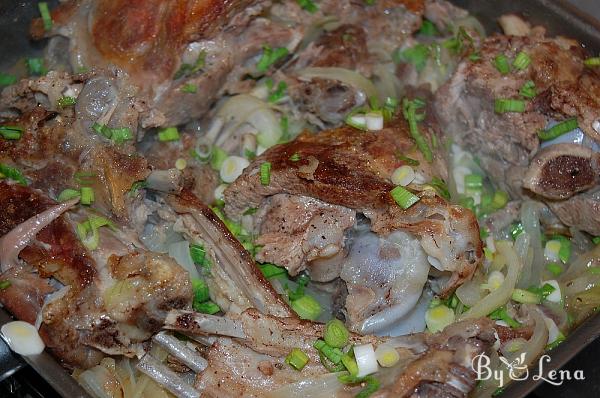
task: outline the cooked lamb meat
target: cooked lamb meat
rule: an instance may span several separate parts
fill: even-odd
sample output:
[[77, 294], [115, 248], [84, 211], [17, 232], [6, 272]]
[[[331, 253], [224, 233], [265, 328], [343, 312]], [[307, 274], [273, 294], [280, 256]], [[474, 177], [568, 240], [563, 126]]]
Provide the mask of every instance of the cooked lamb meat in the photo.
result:
[[[463, 60], [451, 80], [437, 92], [435, 108], [446, 133], [451, 135], [459, 144], [472, 149], [481, 161], [481, 165], [494, 182], [518, 197], [536, 194], [551, 207], [572, 207], [576, 201], [579, 205], [595, 206], [593, 196], [587, 195], [587, 201], [578, 197], [597, 184], [598, 177], [596, 149], [600, 136], [593, 126], [600, 114], [599, 92], [600, 80], [596, 72], [583, 66], [584, 52], [577, 43], [562, 38], [548, 39], [538, 30], [532, 29], [527, 36], [511, 36], [495, 35], [485, 40], [480, 50], [481, 59], [477, 61]], [[519, 113], [512, 112], [499, 114], [494, 112], [494, 98], [518, 98], [521, 87], [529, 80], [533, 81], [538, 95], [526, 104], [525, 112]], [[580, 130], [544, 144], [545, 148], [540, 151], [539, 131], [570, 117], [577, 117]], [[520, 51], [529, 55], [531, 64], [523, 70], [515, 70], [504, 76], [494, 66], [494, 59], [499, 53], [513, 59]], [[591, 220], [567, 216], [564, 210], [559, 217], [564, 223], [594, 234], [600, 233], [600, 219], [591, 208], [584, 211], [591, 216]]]
[[292, 316], [293, 312], [275, 291], [259, 270], [251, 256], [235, 238], [227, 228], [210, 209], [189, 192], [185, 191], [179, 196], [169, 197], [169, 202], [174, 210], [178, 219], [175, 228], [178, 232], [182, 232], [193, 242], [203, 243], [212, 261], [211, 276], [207, 281], [212, 286], [211, 292], [215, 295], [214, 299], [222, 309], [228, 312], [238, 313], [248, 308], [256, 308], [264, 313], [279, 316]]
[[[295, 319], [270, 317], [251, 309], [232, 319], [243, 332], [244, 337], [221, 337], [211, 346], [207, 355], [209, 367], [199, 374], [196, 384], [197, 388], [215, 396], [263, 396], [290, 388], [285, 385], [297, 382], [309, 383], [312, 378], [324, 377], [326, 369], [319, 364], [319, 357], [312, 345], [315, 340], [322, 337], [323, 325]], [[466, 321], [450, 326], [440, 333], [432, 335], [427, 333], [416, 334], [395, 339], [351, 335], [350, 339], [353, 344], [386, 344], [395, 347], [401, 359], [397, 365], [389, 369], [389, 374], [382, 376], [383, 388], [376, 393], [380, 397], [405, 397], [428, 388], [429, 384], [445, 389], [458, 388], [457, 396], [466, 397], [475, 386], [475, 375], [470, 366], [473, 357], [488, 350], [495, 339], [491, 321], [483, 318], [473, 321]], [[309, 365], [300, 372], [292, 371], [284, 362], [284, 358], [294, 348], [299, 348], [310, 357]], [[338, 396], [357, 391], [356, 387], [340, 385], [339, 390], [329, 392]], [[178, 330], [185, 331], [186, 321], [182, 321]], [[205, 316], [205, 326], [210, 324], [209, 316]], [[178, 312], [178, 317], [186, 317], [185, 313]]]
[[[23, 263], [12, 267], [2, 275], [2, 279], [9, 278], [20, 291], [21, 297], [28, 297], [19, 305], [32, 307], [15, 310], [16, 314], [23, 313], [29, 319], [35, 312], [42, 322], [40, 333], [49, 348], [68, 365], [87, 368], [98, 362], [102, 356], [93, 347], [106, 353], [132, 355], [138, 353], [140, 343], [149, 338], [161, 326], [166, 310], [173, 308], [186, 308], [191, 300], [191, 289], [187, 275], [173, 260], [165, 256], [128, 249], [122, 243], [124, 236], [111, 240], [101, 235], [104, 246], [90, 253], [82, 244], [73, 231], [73, 226], [66, 216], [60, 216], [37, 234], [32, 241], [19, 253]], [[0, 183], [0, 203], [7, 211], [3, 214], [0, 235], [4, 236], [19, 224], [52, 206], [54, 202], [37, 191], [20, 185]], [[53, 297], [40, 304], [45, 295], [54, 289], [40, 281], [39, 277], [52, 277], [65, 286]], [[9, 308], [16, 306], [13, 300], [15, 292], [8, 291], [0, 297]], [[28, 267], [33, 267], [39, 275], [38, 279], [28, 273]], [[97, 261], [108, 258], [108, 263]]]
[[[441, 294], [447, 294], [470, 277], [481, 259], [481, 243], [475, 218], [469, 211], [449, 204], [431, 190], [422, 190], [418, 194], [421, 200], [407, 210], [402, 210], [388, 194], [393, 187], [390, 179], [392, 171], [403, 163], [395, 157], [398, 152], [421, 161], [420, 172], [426, 182], [434, 176], [434, 169], [413, 146], [404, 121], [396, 120], [383, 130], [375, 133], [366, 133], [346, 126], [314, 135], [305, 132], [290, 143], [273, 147], [255, 160], [225, 192], [226, 213], [237, 221], [248, 208], [263, 208], [255, 214], [255, 225], [261, 225], [272, 216], [280, 218], [279, 207], [271, 205], [287, 198], [290, 202], [303, 203], [307, 197], [364, 214], [371, 220], [370, 229], [383, 238], [399, 230], [419, 237], [423, 251], [423, 257], [442, 271], [450, 273], [451, 278], [442, 282]], [[381, 312], [385, 305], [400, 304], [403, 300], [414, 305], [419, 296], [398, 283], [405, 275], [386, 280], [383, 290], [396, 295], [381, 303], [374, 297], [378, 295], [369, 288], [374, 282], [370, 273], [362, 274], [347, 268], [345, 280], [353, 285], [346, 302], [346, 307], [355, 306], [361, 300], [364, 307], [354, 313], [362, 315], [352, 319], [352, 329], [369, 332], [385, 325], [374, 320], [367, 321], [371, 315]], [[276, 253], [270, 245], [260, 249], [258, 255], [290, 268], [293, 273], [297, 272], [298, 248], [293, 243], [299, 240], [295, 229], [277, 231], [278, 245]], [[258, 169], [265, 160], [271, 163], [270, 184], [261, 184]], [[409, 309], [396, 306], [395, 318], [386, 317], [386, 325], [406, 313]], [[382, 259], [408, 254], [385, 254], [375, 239], [374, 250], [379, 250]], [[371, 265], [381, 270], [369, 269], [376, 275], [388, 266], [374, 261]], [[300, 219], [317, 222], [306, 207]], [[421, 274], [416, 273], [413, 282], [422, 287], [425, 282]], [[332, 231], [339, 243], [340, 225], [350, 225], [338, 223]], [[323, 211], [317, 224], [328, 222], [329, 217]], [[415, 269], [429, 269], [429, 262], [417, 264]], [[303, 257], [303, 267], [310, 269], [309, 258]], [[342, 245], [338, 243], [333, 254], [338, 253]], [[289, 159], [296, 153], [300, 160]], [[322, 235], [322, 240], [327, 242], [328, 236]], [[267, 240], [272, 236], [267, 229]]]

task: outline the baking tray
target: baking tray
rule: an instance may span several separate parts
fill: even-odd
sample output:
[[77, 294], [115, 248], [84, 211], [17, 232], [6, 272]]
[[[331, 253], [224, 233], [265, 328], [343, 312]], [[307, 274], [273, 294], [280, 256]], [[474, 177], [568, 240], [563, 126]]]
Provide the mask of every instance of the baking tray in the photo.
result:
[[[600, 23], [564, 0], [450, 0], [455, 4], [468, 10], [482, 22], [488, 34], [498, 30], [496, 19], [504, 13], [515, 13], [523, 16], [534, 25], [542, 25], [547, 28], [549, 35], [564, 35], [578, 40], [592, 53], [597, 54], [600, 50]], [[45, 43], [33, 43], [27, 37], [29, 22], [32, 18], [38, 16], [37, 1], [0, 0], [0, 71], [15, 71], [15, 66], [23, 57], [41, 53]], [[549, 353], [551, 360], [544, 367], [544, 372], [561, 368], [578, 353], [600, 336], [600, 314], [596, 314], [573, 331], [567, 340]], [[29, 364], [65, 398], [88, 397], [77, 384], [46, 352], [35, 362], [28, 360]], [[507, 398], [523, 397], [535, 389], [542, 380], [529, 379], [511, 383], [503, 392], [502, 397]], [[24, 363], [14, 356], [6, 356], [0, 360], [11, 360], [19, 369]], [[0, 324], [7, 320], [7, 313], [0, 308]], [[532, 368], [529, 373], [538, 374], [537, 368]], [[57, 1], [49, 1], [52, 7]]]

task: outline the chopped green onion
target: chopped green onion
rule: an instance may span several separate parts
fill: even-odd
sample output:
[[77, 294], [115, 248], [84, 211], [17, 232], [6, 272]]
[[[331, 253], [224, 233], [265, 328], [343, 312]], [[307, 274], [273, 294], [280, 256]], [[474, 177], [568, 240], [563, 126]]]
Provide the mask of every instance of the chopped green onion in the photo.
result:
[[300, 154], [296, 152], [297, 153], [292, 154], [289, 158], [290, 161], [295, 162], [299, 161], [301, 159]]
[[258, 209], [259, 208], [251, 207], [249, 208], [243, 212], [243, 215], [252, 215], [256, 213]]
[[565, 340], [565, 336], [561, 333], [559, 331], [559, 336], [557, 336], [556, 340], [551, 343], [546, 345], [545, 350], [551, 350], [555, 348], [559, 345]]
[[349, 333], [345, 326], [343, 322], [338, 319], [332, 319], [325, 325], [324, 334], [324, 339], [327, 344], [332, 347], [342, 348], [348, 343]]
[[76, 231], [79, 238], [85, 247], [90, 250], [94, 250], [98, 247], [99, 241], [99, 233], [98, 231], [100, 227], [106, 226], [112, 229], [115, 228], [110, 220], [104, 217], [92, 215], [85, 221], [76, 225]]
[[269, 162], [263, 162], [260, 166], [260, 180], [261, 184], [267, 186], [270, 184], [271, 176], [271, 163]]
[[345, 123], [357, 129], [362, 130], [367, 130], [366, 118], [365, 114], [351, 112], [345, 119]]
[[13, 84], [17, 82], [17, 80], [16, 76], [0, 72], [0, 86], [8, 86]]
[[61, 108], [72, 106], [76, 104], [76, 100], [74, 97], [68, 96], [64, 96], [60, 98], [59, 98], [57, 102], [58, 106], [63, 107]]
[[27, 58], [26, 60], [26, 64], [28, 69], [29, 75], [40, 75], [38, 76], [44, 75], [48, 72], [44, 65], [44, 59], [42, 58]]
[[285, 359], [285, 363], [297, 370], [300, 371], [304, 368], [309, 361], [308, 355], [298, 348], [294, 348], [288, 355]]
[[0, 178], [7, 178], [11, 180], [15, 181], [22, 185], [26, 186], [27, 182], [25, 178], [21, 172], [17, 169], [6, 165], [7, 164], [0, 163]]
[[519, 222], [512, 224], [510, 231], [510, 234], [513, 240], [517, 240], [516, 239], [520, 234], [524, 232], [524, 228], [522, 224]]
[[524, 97], [529, 99], [534, 98], [537, 94], [534, 82], [532, 80], [528, 80], [528, 81], [524, 83], [520, 90], [519, 94]]
[[459, 200], [459, 205], [474, 212], [476, 211], [475, 206], [474, 200], [472, 197], [466, 196], [465, 197], [461, 197]]
[[213, 169], [218, 171], [220, 170], [223, 163], [229, 156], [227, 152], [221, 148], [217, 146], [213, 146], [211, 153], [210, 160], [210, 164]]
[[147, 186], [147, 182], [144, 180], [140, 181], [137, 181], [133, 183], [129, 191], [130, 196], [135, 196], [139, 190], [146, 187]]
[[467, 174], [469, 175], [465, 175], [464, 180], [465, 187], [468, 191], [477, 192], [482, 190], [483, 186], [483, 178], [481, 175], [475, 174]]
[[588, 67], [595, 67], [600, 66], [600, 57], [591, 57], [593, 58], [589, 58], [583, 61], [584, 65]]
[[491, 205], [494, 210], [499, 210], [505, 207], [509, 200], [509, 196], [506, 192], [498, 190], [499, 191], [495, 191], [494, 196], [493, 196]]
[[48, 31], [52, 28], [52, 20], [51, 15], [49, 11], [48, 4], [45, 2], [39, 2], [38, 5], [39, 10], [42, 18], [43, 24], [45, 30]]
[[490, 319], [495, 320], [501, 320], [505, 322], [509, 327], [513, 328], [517, 328], [521, 326], [521, 323], [512, 318], [508, 313], [505, 306], [498, 308], [491, 313], [489, 315]]
[[281, 99], [285, 96], [285, 92], [287, 88], [287, 83], [286, 83], [282, 81], [280, 82], [279, 82], [276, 89], [270, 93], [267, 99], [269, 103], [275, 103]]
[[196, 278], [191, 278], [191, 283], [194, 296], [193, 297], [193, 306], [210, 300], [209, 289], [208, 285], [204, 280]]
[[577, 128], [578, 128], [578, 122], [576, 117], [573, 117], [556, 124], [548, 129], [538, 131], [538, 136], [542, 141], [546, 141], [551, 140], [560, 136]]
[[455, 314], [452, 309], [445, 305], [442, 304], [428, 309], [425, 314], [425, 321], [427, 325], [427, 328], [430, 332], [435, 333], [443, 330], [447, 326], [454, 322], [455, 318]]
[[297, 1], [301, 8], [311, 13], [315, 13], [318, 9], [318, 6], [311, 0], [297, 0]]
[[525, 101], [516, 99], [504, 99], [496, 99], [494, 105], [494, 109], [496, 113], [502, 113], [515, 112], [520, 113], [524, 112], [526, 106]]
[[357, 375], [359, 371], [358, 366], [355, 359], [350, 355], [348, 354], [344, 354], [341, 359], [341, 361], [345, 368], [347, 369], [351, 376], [355, 376]]
[[287, 271], [285, 268], [277, 266], [273, 264], [269, 263], [265, 263], [263, 264], [259, 264], [259, 267], [264, 277], [268, 279], [276, 277], [283, 276], [287, 277]]
[[215, 303], [211, 301], [207, 301], [202, 303], [197, 303], [197, 304], [193, 306], [193, 309], [198, 312], [213, 315], [221, 311], [220, 307]]
[[274, 49], [267, 45], [263, 46], [263, 53], [256, 66], [257, 70], [262, 73], [266, 72], [271, 66], [283, 58], [285, 58], [289, 53], [288, 49], [284, 47], [281, 47]]
[[111, 140], [112, 140], [117, 143], [122, 143], [128, 140], [132, 140], [133, 139], [133, 135], [131, 129], [127, 127], [123, 127], [121, 128], [112, 128], [111, 131]]
[[291, 302], [291, 306], [293, 310], [297, 313], [299, 317], [303, 319], [314, 320], [318, 318], [322, 311], [321, 305], [313, 297], [308, 295], [305, 295]]
[[512, 300], [520, 303], [531, 304], [541, 304], [541, 295], [531, 292], [527, 290], [519, 289], [514, 289], [511, 296]]
[[440, 196], [447, 200], [450, 200], [451, 196], [447, 185], [442, 179], [436, 176], [433, 176], [429, 184], [431, 186], [435, 189]]
[[403, 114], [409, 125], [409, 131], [417, 146], [422, 153], [427, 162], [432, 162], [433, 154], [426, 139], [420, 132], [417, 125], [418, 117], [424, 115], [417, 115], [416, 110], [424, 106], [425, 105], [424, 101], [418, 99], [410, 100], [403, 98]]
[[210, 260], [206, 255], [206, 251], [202, 245], [196, 244], [190, 244], [190, 256], [195, 264], [205, 268], [210, 268]]
[[475, 61], [479, 61], [481, 58], [481, 56], [479, 52], [474, 52], [470, 54], [468, 58], [470, 59], [468, 60], [475, 62]]
[[494, 59], [494, 64], [496, 68], [500, 73], [504, 75], [509, 73], [510, 72], [510, 68], [507, 57], [503, 54], [498, 54]]
[[418, 72], [422, 71], [426, 67], [427, 60], [430, 54], [430, 50], [429, 46], [419, 43], [412, 47], [403, 50], [399, 50], [399, 49], [392, 54], [392, 57], [395, 63], [409, 63], [413, 65]]
[[313, 347], [323, 354], [326, 358], [330, 360], [334, 364], [339, 364], [341, 361], [344, 354], [339, 348], [329, 346], [324, 340], [318, 339], [313, 345]]
[[600, 275], [600, 267], [590, 267], [587, 269], [588, 273], [589, 273], [593, 275]]
[[550, 263], [546, 265], [546, 269], [554, 276], [559, 276], [563, 271], [563, 269], [561, 265], [557, 263]]
[[201, 70], [205, 65], [206, 57], [207, 53], [205, 51], [201, 51], [198, 56], [194, 64], [190, 64], [184, 63], [181, 66], [176, 72], [173, 78], [176, 80], [182, 77], [188, 76], [193, 74]]
[[178, 129], [175, 127], [170, 127], [162, 129], [158, 132], [158, 137], [159, 141], [163, 142], [174, 141], [179, 140], [180, 136], [179, 135]]
[[560, 247], [558, 255], [560, 260], [564, 263], [566, 263], [569, 261], [571, 254], [571, 241], [567, 237], [560, 235], [556, 235], [551, 238], [554, 240], [558, 240], [560, 243]]
[[435, 25], [429, 20], [427, 19], [423, 19], [423, 21], [418, 33], [424, 36], [435, 36], [439, 35], [439, 32]]
[[375, 4], [375, 0], [364, 0], [364, 3], [367, 5], [371, 6]]
[[16, 140], [20, 139], [23, 131], [23, 128], [16, 126], [0, 126], [0, 136], [7, 140]]
[[58, 195], [57, 200], [59, 202], [65, 202], [67, 201], [81, 196], [81, 191], [73, 189], [68, 188], [64, 190]]
[[397, 159], [402, 161], [406, 164], [412, 166], [417, 166], [421, 163], [418, 160], [407, 157], [398, 152], [396, 152], [395, 155]]
[[393, 118], [397, 110], [399, 102], [396, 98], [388, 97], [387, 97], [381, 110], [382, 116], [383, 114], [384, 121], [391, 121]]
[[531, 59], [528, 54], [524, 53], [526, 52], [520, 51], [517, 55], [513, 62], [513, 66], [517, 69], [522, 70], [526, 69], [530, 64], [531, 63]]
[[390, 193], [395, 202], [401, 207], [406, 210], [412, 206], [420, 200], [420, 198], [404, 188], [399, 185], [390, 191]]
[[80, 203], [84, 205], [91, 205], [91, 204], [94, 200], [94, 192], [92, 188], [88, 187], [82, 187], [80, 191]]
[[183, 86], [182, 85], [181, 91], [185, 93], [193, 94], [197, 92], [197, 86], [193, 84], [189, 83], [188, 83]]
[[370, 375], [363, 377], [357, 377], [350, 374], [343, 374], [337, 377], [339, 381], [344, 384], [352, 384], [365, 383], [365, 387], [354, 398], [367, 398], [377, 391], [380, 387], [381, 383], [377, 379]]
[[592, 238], [592, 242], [596, 245], [600, 244], [600, 236], [597, 236]]
[[0, 290], [3, 290], [11, 286], [11, 284], [10, 280], [1, 280], [0, 283]]

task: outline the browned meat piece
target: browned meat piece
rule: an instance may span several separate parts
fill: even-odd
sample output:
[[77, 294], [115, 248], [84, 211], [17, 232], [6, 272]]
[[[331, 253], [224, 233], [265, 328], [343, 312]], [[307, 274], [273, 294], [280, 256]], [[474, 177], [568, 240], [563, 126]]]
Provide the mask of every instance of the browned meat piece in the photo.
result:
[[[312, 197], [327, 203], [348, 208], [365, 214], [371, 221], [371, 229], [376, 233], [385, 235], [395, 230], [403, 230], [418, 236], [426, 253], [439, 261], [443, 270], [452, 272], [452, 278], [444, 285], [443, 292], [448, 293], [465, 280], [469, 278], [481, 260], [482, 250], [476, 220], [472, 213], [462, 208], [450, 205], [430, 189], [417, 192], [421, 200], [407, 210], [399, 208], [388, 193], [394, 187], [390, 180], [391, 172], [403, 163], [396, 158], [396, 152], [419, 160], [425, 169], [416, 170], [431, 179], [434, 170], [414, 147], [404, 121], [396, 120], [383, 130], [376, 133], [366, 133], [347, 126], [315, 134], [304, 133], [290, 143], [273, 147], [255, 160], [225, 192], [226, 213], [237, 221], [248, 208], [260, 208], [266, 204], [266, 199], [280, 193]], [[261, 185], [258, 169], [265, 160], [271, 162], [271, 177], [269, 185]], [[289, 158], [294, 154], [299, 154], [299, 162]], [[281, 252], [280, 258], [289, 258], [289, 253]]]
[[211, 278], [207, 278], [213, 298], [225, 312], [240, 312], [248, 308], [253, 307], [264, 313], [279, 316], [294, 316], [292, 311], [264, 277], [251, 256], [215, 214], [195, 196], [187, 191], [183, 191], [181, 195], [169, 197], [169, 203], [182, 223], [181, 230], [191, 242], [203, 243], [212, 261]]
[[[7, 270], [0, 278], [9, 278], [13, 286], [0, 295], [0, 300], [17, 315], [34, 322], [41, 310], [42, 323], [40, 332], [49, 349], [67, 365], [87, 368], [97, 363], [103, 357], [97, 349], [110, 354], [134, 355], [140, 351], [139, 344], [148, 338], [161, 327], [166, 311], [175, 308], [185, 308], [190, 305], [192, 293], [188, 275], [170, 258], [164, 255], [134, 251], [132, 245], [123, 243], [124, 235], [110, 237], [110, 232], [102, 231], [100, 248], [92, 252], [85, 249], [73, 231], [73, 226], [63, 214], [38, 233], [34, 240], [20, 252], [20, 257], [26, 265], [15, 266]], [[0, 205], [5, 211], [0, 219], [0, 235], [4, 236], [18, 225], [56, 204], [40, 192], [24, 186], [0, 183]], [[66, 286], [52, 298], [44, 298], [46, 294], [53, 290], [41, 278], [53, 277]], [[38, 276], [30, 274], [30, 267], [35, 267]], [[18, 297], [23, 299], [18, 307], [15, 302]]]
[[[285, 267], [291, 275], [296, 275], [305, 268], [306, 264], [319, 259], [330, 259], [339, 254], [343, 254], [345, 230], [353, 226], [355, 222], [355, 215], [353, 211], [345, 207], [328, 204], [312, 198], [282, 194], [278, 194], [267, 199], [268, 203], [261, 208], [261, 213], [265, 213], [264, 218], [259, 214], [256, 218], [262, 223], [258, 228], [260, 235], [254, 244], [263, 246], [255, 258], [260, 262], [267, 262], [276, 263]], [[331, 280], [338, 276], [340, 269], [335, 270], [335, 264], [323, 268], [334, 268], [321, 273], [312, 266], [309, 267], [312, 279], [323, 282]], [[284, 257], [282, 253], [289, 255]]]
[[[51, 32], [42, 32], [40, 19], [34, 22], [32, 31], [35, 37], [43, 35], [56, 36], [66, 36], [70, 42], [72, 69], [117, 67], [128, 73], [135, 84], [140, 87], [151, 109], [141, 115], [140, 122], [144, 127], [178, 125], [204, 115], [219, 95], [228, 78], [234, 69], [261, 53], [265, 44], [274, 48], [287, 46], [292, 40], [292, 30], [258, 16], [270, 2], [246, 0], [234, 1], [206, 0], [137, 2], [131, 3], [115, 0], [105, 0], [98, 2], [87, 0], [72, 0], [61, 5], [53, 11], [54, 27]], [[195, 71], [181, 77], [176, 73], [184, 64], [196, 65], [198, 59], [203, 59]], [[187, 93], [181, 90], [187, 83], [196, 86], [196, 94]]]
[[[219, 337], [206, 354], [210, 366], [197, 376], [196, 387], [213, 396], [267, 396], [271, 393], [283, 391], [288, 384], [302, 381], [306, 383], [322, 377], [338, 377], [334, 374], [327, 374], [327, 370], [320, 364], [318, 353], [312, 346], [315, 340], [322, 337], [323, 325], [295, 319], [277, 318], [260, 314], [257, 310], [250, 309], [232, 319], [245, 337]], [[372, 343], [375, 347], [384, 343], [397, 348], [401, 362], [381, 374], [382, 387], [375, 395], [379, 397], [404, 397], [433, 387], [458, 391], [456, 396], [466, 397], [475, 385], [475, 375], [471, 368], [472, 358], [490, 348], [495, 339], [491, 320], [485, 318], [472, 321], [461, 322], [447, 328], [442, 332], [434, 335], [423, 333], [392, 339], [351, 335], [350, 342], [356, 345]], [[299, 348], [309, 356], [310, 362], [301, 372], [293, 371], [283, 360], [293, 348]], [[356, 394], [361, 387], [339, 385], [339, 390], [330, 392], [335, 396], [341, 397], [352, 393]], [[203, 324], [208, 325], [210, 320]]]
[[[585, 54], [577, 43], [562, 38], [548, 39], [538, 30], [532, 29], [529, 36], [511, 36], [495, 35], [485, 40], [480, 50], [482, 58], [478, 61], [463, 60], [451, 80], [437, 92], [435, 109], [445, 132], [461, 145], [474, 151], [480, 160], [482, 166], [494, 182], [518, 197], [536, 194], [552, 208], [566, 207], [573, 208], [576, 204], [589, 206], [583, 211], [591, 216], [590, 220], [568, 215], [563, 211], [560, 216], [563, 223], [594, 234], [600, 233], [600, 219], [590, 206], [595, 207], [593, 195], [586, 195], [587, 200], [578, 197], [597, 184], [598, 178], [596, 146], [600, 135], [593, 126], [600, 113], [600, 80], [597, 73], [583, 65]], [[551, 121], [559, 121], [576, 116], [584, 139], [563, 137], [540, 151], [538, 131], [547, 127]], [[520, 98], [519, 91], [528, 80], [533, 81], [538, 95], [526, 105], [525, 113], [494, 113], [494, 98]], [[494, 57], [504, 53], [511, 61], [521, 50], [530, 56], [531, 64], [523, 70], [513, 70], [509, 75], [502, 75], [494, 66]]]

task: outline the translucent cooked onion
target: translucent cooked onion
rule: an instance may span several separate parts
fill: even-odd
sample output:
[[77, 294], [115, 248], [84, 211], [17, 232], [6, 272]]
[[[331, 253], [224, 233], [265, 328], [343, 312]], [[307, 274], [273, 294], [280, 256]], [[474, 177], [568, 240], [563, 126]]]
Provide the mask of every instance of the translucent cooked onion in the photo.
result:
[[506, 258], [508, 266], [507, 274], [504, 281], [500, 287], [484, 297], [466, 312], [461, 315], [458, 320], [463, 320], [487, 316], [490, 313], [497, 308], [505, 304], [510, 298], [517, 281], [518, 276], [522, 269], [522, 262], [510, 242], [504, 241], [498, 241], [496, 244], [497, 251]]
[[227, 123], [231, 123], [235, 126], [239, 126], [243, 123], [247, 123], [253, 126], [259, 133], [257, 137], [259, 144], [267, 148], [276, 144], [281, 137], [282, 132], [279, 120], [274, 112], [267, 103], [251, 95], [242, 94], [229, 98], [218, 111], [218, 117], [222, 118]]
[[359, 89], [361, 91], [369, 98], [377, 98], [378, 96], [377, 90], [372, 82], [357, 72], [348, 69], [335, 67], [311, 67], [302, 69], [298, 73], [299, 78], [308, 78], [306, 79], [318, 78], [341, 81], [346, 84]]
[[318, 376], [311, 378], [307, 378], [294, 383], [289, 384], [277, 389], [266, 393], [264, 398], [304, 398], [308, 397], [315, 398], [328, 398], [338, 396], [342, 390], [343, 384], [339, 382], [338, 377], [340, 373], [329, 373], [327, 374]]
[[523, 226], [523, 230], [529, 235], [530, 239], [529, 246], [532, 251], [531, 265], [528, 261], [524, 266], [523, 276], [519, 280], [518, 286], [526, 288], [530, 286], [539, 284], [544, 266], [544, 258], [541, 238], [540, 219], [539, 215], [540, 211], [539, 204], [529, 200], [524, 202], [521, 208], [521, 221]]
[[188, 271], [191, 278], [200, 278], [199, 273], [191, 257], [190, 252], [189, 242], [184, 240], [179, 242], [171, 243], [168, 247], [168, 252], [169, 256], [173, 258], [178, 264]]
[[482, 290], [480, 285], [483, 283], [483, 276], [480, 274], [476, 274], [472, 280], [466, 282], [462, 285], [456, 290], [456, 294], [460, 301], [465, 305], [471, 307], [478, 303], [481, 299]]

